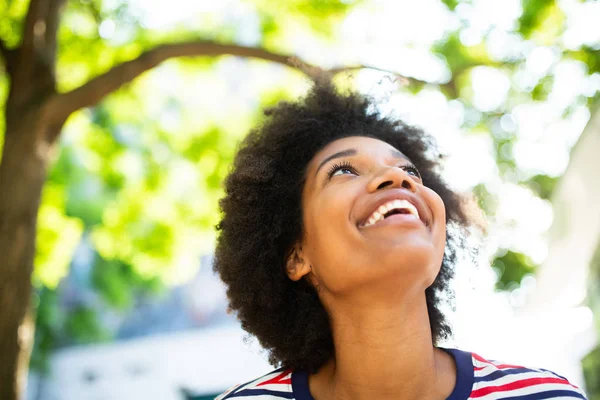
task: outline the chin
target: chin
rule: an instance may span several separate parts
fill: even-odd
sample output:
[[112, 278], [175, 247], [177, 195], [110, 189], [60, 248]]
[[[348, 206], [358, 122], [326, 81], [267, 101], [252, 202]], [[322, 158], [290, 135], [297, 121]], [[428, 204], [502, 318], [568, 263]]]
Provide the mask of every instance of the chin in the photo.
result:
[[415, 237], [405, 237], [394, 241], [382, 242], [373, 250], [379, 257], [386, 256], [397, 258], [405, 258], [416, 259], [414, 261], [431, 259], [435, 258], [440, 253], [437, 247], [429, 238]]

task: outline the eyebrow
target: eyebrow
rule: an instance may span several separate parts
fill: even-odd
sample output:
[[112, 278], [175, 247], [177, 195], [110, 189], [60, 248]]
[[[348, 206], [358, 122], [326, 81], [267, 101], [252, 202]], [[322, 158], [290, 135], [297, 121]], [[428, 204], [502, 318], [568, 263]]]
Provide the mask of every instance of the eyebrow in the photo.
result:
[[[316, 176], [321, 168], [328, 162], [334, 159], [344, 157], [356, 155], [358, 151], [354, 148], [350, 148], [333, 154], [328, 157], [321, 162], [316, 170], [315, 175]], [[398, 150], [394, 148], [395, 149], [391, 149], [391, 153], [395, 158], [402, 159], [409, 159], [405, 155]]]

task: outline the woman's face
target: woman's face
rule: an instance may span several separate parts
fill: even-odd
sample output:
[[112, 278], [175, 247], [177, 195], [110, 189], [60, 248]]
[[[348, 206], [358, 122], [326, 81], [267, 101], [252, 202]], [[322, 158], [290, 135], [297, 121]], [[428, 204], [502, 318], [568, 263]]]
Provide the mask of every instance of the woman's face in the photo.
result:
[[395, 293], [406, 293], [412, 290], [422, 291], [432, 284], [439, 271], [445, 247], [446, 222], [444, 205], [440, 197], [424, 183], [409, 159], [388, 143], [372, 138], [355, 136], [336, 140], [317, 153], [308, 165], [302, 199], [304, 234], [299, 251], [300, 264], [288, 273], [291, 279], [298, 279], [308, 274], [314, 284], [318, 284], [320, 295], [346, 295], [354, 292], [365, 293], [373, 290], [387, 296], [390, 288]]

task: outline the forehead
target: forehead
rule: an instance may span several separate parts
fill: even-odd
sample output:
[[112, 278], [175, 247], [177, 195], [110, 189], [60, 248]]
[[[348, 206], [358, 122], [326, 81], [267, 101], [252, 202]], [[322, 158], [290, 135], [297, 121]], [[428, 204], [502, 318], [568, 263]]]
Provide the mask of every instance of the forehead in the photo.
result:
[[375, 156], [381, 155], [386, 156], [392, 155], [396, 158], [403, 158], [408, 160], [408, 157], [393, 146], [386, 142], [375, 138], [360, 136], [353, 136], [349, 137], [338, 139], [330, 143], [318, 152], [313, 158], [309, 164], [308, 170], [316, 169], [320, 164], [334, 154], [350, 149], [356, 150], [358, 154], [369, 154]]

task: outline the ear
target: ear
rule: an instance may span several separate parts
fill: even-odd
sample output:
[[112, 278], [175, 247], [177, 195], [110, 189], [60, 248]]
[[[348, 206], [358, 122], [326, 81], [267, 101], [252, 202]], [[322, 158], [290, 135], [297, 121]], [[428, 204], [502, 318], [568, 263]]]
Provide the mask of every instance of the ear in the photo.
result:
[[296, 244], [292, 249], [286, 261], [286, 272], [289, 278], [294, 281], [298, 281], [299, 280], [311, 272], [312, 268], [305, 256], [301, 244]]

